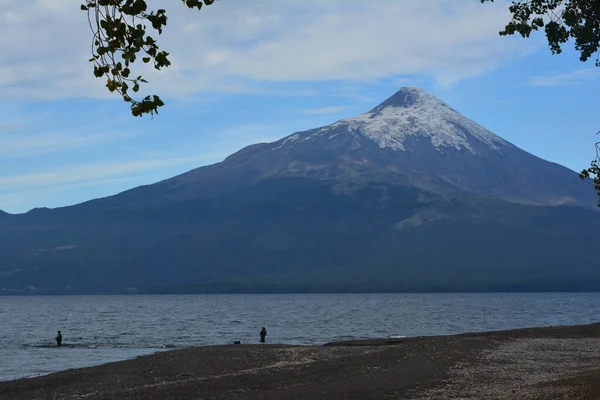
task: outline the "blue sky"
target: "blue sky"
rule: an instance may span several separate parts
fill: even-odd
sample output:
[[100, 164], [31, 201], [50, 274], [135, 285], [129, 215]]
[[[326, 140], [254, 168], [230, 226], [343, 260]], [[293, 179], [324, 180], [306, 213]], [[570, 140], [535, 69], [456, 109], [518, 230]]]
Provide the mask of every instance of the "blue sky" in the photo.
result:
[[317, 127], [369, 110], [403, 86], [419, 86], [436, 95], [468, 117], [529, 152], [577, 171], [589, 165], [594, 153], [595, 132], [600, 130], [599, 100], [600, 71], [592, 62], [582, 63], [569, 43], [562, 55], [551, 55], [542, 35], [526, 39], [497, 36], [509, 18], [506, 1], [483, 5], [477, 0], [369, 0], [308, 0], [301, 2], [274, 0], [223, 0], [197, 13], [172, 0], [167, 10], [170, 20], [160, 43], [171, 55], [173, 66], [162, 73], [143, 70], [150, 82], [144, 90], [161, 95], [167, 104], [155, 119], [131, 117], [126, 103], [105, 91], [103, 82], [94, 78], [89, 60], [90, 36], [85, 15], [74, 0], [0, 0], [0, 20], [3, 32], [0, 45], [0, 209], [15, 214], [37, 207], [58, 207], [111, 195], [135, 186], [152, 183], [206, 164], [217, 162], [248, 144], [277, 140], [296, 131]]

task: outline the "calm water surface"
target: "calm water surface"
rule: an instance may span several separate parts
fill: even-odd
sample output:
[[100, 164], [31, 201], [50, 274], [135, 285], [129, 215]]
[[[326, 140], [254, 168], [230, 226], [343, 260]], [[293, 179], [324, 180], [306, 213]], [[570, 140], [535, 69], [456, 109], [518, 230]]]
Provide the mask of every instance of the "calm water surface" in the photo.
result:
[[[451, 334], [472, 331], [484, 331], [539, 326], [582, 324], [600, 321], [600, 293], [560, 293], [520, 294], [391, 294], [247, 295], [119, 296], [0, 297], [0, 380], [7, 380], [115, 361], [172, 348], [230, 343], [237, 339], [245, 343], [257, 343], [260, 328], [265, 325], [268, 331], [267, 342], [294, 344], [322, 344], [330, 341], [350, 339]], [[62, 330], [64, 347], [56, 348], [54, 340], [57, 330]]]

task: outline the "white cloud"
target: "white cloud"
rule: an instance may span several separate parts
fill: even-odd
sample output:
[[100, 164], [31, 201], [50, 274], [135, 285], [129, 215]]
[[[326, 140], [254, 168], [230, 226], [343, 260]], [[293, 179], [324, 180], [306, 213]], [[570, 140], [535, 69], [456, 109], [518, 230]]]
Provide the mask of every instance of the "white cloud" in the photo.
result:
[[[171, 55], [173, 66], [160, 73], [148, 72], [151, 83], [147, 90], [169, 97], [183, 98], [200, 91], [218, 91], [243, 92], [264, 90], [261, 82], [344, 80], [362, 80], [412, 74], [425, 75], [445, 85], [487, 71], [503, 61], [520, 55], [525, 45], [522, 41], [499, 37], [498, 32], [510, 18], [505, 1], [482, 5], [476, 1], [434, 0], [370, 0], [307, 0], [299, 3], [276, 0], [230, 0], [215, 3], [199, 12], [191, 11], [177, 1], [167, 8], [169, 23], [160, 42]], [[3, 26], [3, 34], [0, 38], [0, 89], [5, 97], [48, 100], [60, 98], [108, 96], [102, 82], [94, 78], [89, 62], [90, 36], [85, 13], [79, 10], [79, 3], [72, 0], [6, 0], [0, 3], [0, 22]], [[163, 5], [163, 1], [152, 0], [150, 6]]]
[[[238, 36], [238, 47], [230, 43], [218, 44], [198, 54], [195, 61], [206, 68], [217, 68], [234, 76], [273, 81], [305, 80], [354, 79], [375, 78], [399, 74], [426, 73], [447, 81], [475, 74], [493, 66], [511, 51], [509, 42], [497, 36], [498, 29], [507, 19], [506, 9], [467, 2], [425, 0], [417, 1], [394, 1], [302, 2], [300, 7], [276, 7], [274, 2], [267, 2], [274, 11], [262, 15], [263, 23], [247, 24], [245, 15], [236, 13], [233, 4], [216, 10], [215, 14], [230, 13], [244, 32]], [[199, 36], [205, 37], [216, 28], [212, 21], [201, 26]], [[254, 42], [242, 48], [239, 44], [248, 35], [254, 35]]]
[[331, 106], [329, 107], [325, 107], [309, 109], [300, 110], [301, 113], [307, 115], [323, 115], [334, 114], [342, 111], [347, 108], [343, 106]]
[[600, 78], [600, 70], [591, 68], [586, 68], [573, 71], [569, 73], [560, 74], [545, 76], [538, 76], [530, 77], [527, 84], [534, 86], [559, 86], [576, 84], [599, 80]]
[[105, 143], [123, 140], [137, 135], [140, 133], [115, 131], [108, 132], [76, 133], [68, 132], [28, 133], [24, 133], [22, 129], [10, 129], [10, 127], [4, 128], [0, 125], [0, 157], [19, 157], [24, 156], [28, 157], [60, 151], [71, 150], [86, 147], [90, 147]]
[[49, 187], [59, 187], [77, 185], [92, 185], [116, 179], [124, 179], [133, 175], [178, 165], [196, 165], [203, 160], [212, 159], [224, 155], [209, 154], [211, 155], [164, 158], [154, 158], [120, 162], [85, 164], [61, 167], [48, 171], [4, 176], [0, 176], [0, 191], [18, 191], [29, 188], [39, 189]]
[[234, 143], [238, 143], [241, 139], [242, 141], [249, 140], [254, 140], [258, 137], [265, 139], [278, 140], [282, 134], [285, 131], [283, 127], [277, 124], [255, 123], [257, 124], [248, 124], [234, 125], [214, 132], [215, 137], [219, 139], [223, 144], [228, 143], [227, 139], [231, 139]]

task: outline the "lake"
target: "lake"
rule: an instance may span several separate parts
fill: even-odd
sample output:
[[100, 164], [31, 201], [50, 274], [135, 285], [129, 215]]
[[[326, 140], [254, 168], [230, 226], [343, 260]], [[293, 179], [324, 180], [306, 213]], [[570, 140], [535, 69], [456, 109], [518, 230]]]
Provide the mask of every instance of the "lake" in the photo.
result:
[[[267, 342], [293, 344], [321, 344], [331, 341], [352, 339], [438, 335], [542, 326], [583, 324], [600, 321], [600, 293], [509, 293], [479, 294], [293, 294], [271, 295], [197, 295], [0, 297], [0, 381], [45, 374], [66, 369], [90, 366], [170, 349], [192, 346], [227, 344], [239, 339], [242, 343], [257, 343], [261, 326], [268, 330]], [[57, 329], [62, 331], [63, 347], [56, 347], [54, 339]]]

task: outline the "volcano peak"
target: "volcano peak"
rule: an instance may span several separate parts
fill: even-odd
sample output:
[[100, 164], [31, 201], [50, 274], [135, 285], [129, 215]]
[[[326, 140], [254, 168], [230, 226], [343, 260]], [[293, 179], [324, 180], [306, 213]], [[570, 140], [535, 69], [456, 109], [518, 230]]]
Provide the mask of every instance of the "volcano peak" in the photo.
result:
[[498, 153], [501, 148], [511, 144], [459, 113], [437, 97], [418, 87], [403, 87], [390, 97], [371, 110], [358, 116], [341, 120], [329, 126], [334, 127], [346, 126], [349, 132], [356, 132], [374, 141], [382, 148], [389, 148], [393, 150], [408, 151], [410, 146], [406, 144], [416, 139], [427, 139], [435, 149], [439, 151], [450, 148], [457, 150], [465, 150], [474, 154], [479, 154], [482, 145]]
[[387, 107], [405, 108], [412, 107], [429, 105], [432, 106], [434, 105], [448, 107], [442, 100], [419, 87], [410, 86], [412, 87], [405, 87], [401, 88], [394, 94], [370, 111], [372, 113], [376, 113]]

